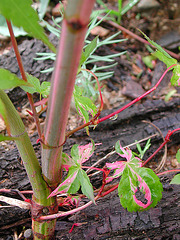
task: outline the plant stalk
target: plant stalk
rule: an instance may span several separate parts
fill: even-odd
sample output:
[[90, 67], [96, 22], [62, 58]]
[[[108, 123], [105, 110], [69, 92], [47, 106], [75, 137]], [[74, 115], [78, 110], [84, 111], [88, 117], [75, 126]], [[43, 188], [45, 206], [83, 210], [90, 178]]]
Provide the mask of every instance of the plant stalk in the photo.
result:
[[39, 202], [49, 205], [49, 200], [46, 199], [50, 191], [49, 190], [45, 182], [42, 177], [41, 170], [38, 160], [35, 153], [28, 135], [26, 131], [23, 123], [18, 113], [10, 100], [3, 90], [0, 90], [0, 100], [3, 105], [4, 105], [6, 113], [6, 118], [8, 123], [9, 131], [12, 137], [16, 137], [17, 139], [15, 141], [17, 145], [19, 151], [24, 165], [33, 189], [34, 197], [38, 203]]
[[[65, 140], [66, 124], [67, 126], [68, 115], [76, 77], [77, 72], [84, 42], [84, 40], [91, 12], [93, 8], [95, 0], [72, 0], [67, 2], [68, 4], [64, 16], [64, 20], [62, 26], [62, 31], [55, 65], [55, 69], [52, 76], [51, 87], [48, 105], [47, 117], [45, 123], [45, 127], [43, 139], [44, 144], [42, 151], [42, 169], [44, 177], [48, 184], [54, 189], [61, 181], [61, 160], [62, 146], [60, 147], [58, 146], [62, 145]], [[52, 145], [52, 148], [47, 147]]]

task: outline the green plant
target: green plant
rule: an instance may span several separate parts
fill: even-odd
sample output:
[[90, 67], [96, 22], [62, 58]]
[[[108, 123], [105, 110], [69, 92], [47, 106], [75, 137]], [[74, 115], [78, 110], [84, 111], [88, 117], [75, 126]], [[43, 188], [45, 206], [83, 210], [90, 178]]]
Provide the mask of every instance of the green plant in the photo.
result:
[[[141, 211], [154, 207], [161, 198], [162, 194], [162, 185], [154, 172], [150, 169], [143, 167], [150, 159], [143, 162], [128, 148], [124, 149], [118, 141], [116, 144], [115, 149], [118, 155], [126, 159], [126, 161], [119, 161], [112, 163], [108, 163], [101, 169], [84, 165], [92, 155], [96, 145], [92, 139], [90, 143], [83, 146], [75, 145], [71, 147], [71, 157], [63, 152], [63, 145], [68, 137], [74, 132], [91, 125], [95, 126], [99, 123], [115, 116], [119, 113], [156, 89], [167, 72], [173, 68], [179, 71], [178, 65], [175, 63], [168, 68], [155, 86], [144, 94], [120, 109], [107, 116], [100, 118], [100, 113], [103, 108], [103, 104], [99, 81], [93, 73], [97, 83], [101, 101], [99, 109], [93, 104], [83, 97], [77, 86], [74, 93], [77, 107], [80, 113], [84, 117], [85, 123], [66, 134], [66, 127], [71, 100], [82, 55], [82, 51], [86, 58], [89, 53], [86, 49], [95, 43], [90, 42], [83, 52], [83, 49], [85, 36], [90, 15], [94, 4], [94, 0], [69, 0], [67, 5], [65, 17], [62, 24], [61, 38], [56, 58], [56, 63], [53, 73], [48, 102], [47, 116], [45, 122], [45, 127], [42, 134], [32, 95], [36, 91], [47, 98], [49, 85], [43, 84], [40, 85], [39, 80], [25, 73], [13, 32], [10, 20], [17, 26], [21, 26], [33, 36], [41, 40], [50, 47], [51, 51], [56, 51], [44, 33], [43, 29], [38, 23], [38, 18], [36, 12], [32, 9], [30, 0], [19, 0], [6, 2], [2, 0], [0, 2], [0, 12], [7, 20], [7, 24], [10, 32], [11, 38], [21, 73], [22, 79], [17, 78], [15, 75], [4, 69], [0, 69], [0, 114], [6, 124], [8, 136], [0, 136], [1, 141], [10, 139], [15, 141], [19, 151], [32, 187], [33, 192], [32, 199], [26, 200], [31, 204], [32, 223], [32, 227], [34, 235], [34, 239], [53, 239], [56, 220], [58, 217], [67, 216], [83, 209], [93, 203], [98, 199], [104, 196], [118, 188], [119, 197], [122, 205], [130, 211]], [[41, 157], [42, 167], [39, 163], [29, 138], [22, 121], [15, 108], [3, 90], [18, 86], [22, 87], [27, 93], [32, 110], [32, 115], [36, 123], [38, 133], [42, 152]], [[66, 203], [72, 204], [73, 201], [78, 202], [72, 195], [80, 189], [90, 201], [86, 204], [66, 212], [58, 212], [57, 194], [63, 193], [67, 194]], [[84, 169], [97, 170], [103, 172], [102, 186], [94, 196], [93, 188], [87, 173]], [[121, 177], [120, 182], [109, 190], [103, 193], [105, 185], [114, 179]], [[172, 134], [180, 129], [176, 129], [168, 133], [166, 140], [155, 153], [166, 144]], [[146, 200], [144, 203], [135, 196], [138, 191], [142, 193]], [[63, 179], [62, 174], [63, 168], [67, 173], [67, 177]], [[145, 153], [141, 149], [140, 154]], [[111, 169], [115, 172], [110, 174]]]
[[122, 0], [118, 0], [118, 11], [109, 9], [106, 5], [102, 0], [97, 0], [97, 3], [101, 5], [102, 5], [105, 10], [105, 12], [110, 13], [111, 18], [112, 16], [113, 21], [115, 21], [116, 23], [116, 17], [117, 19], [118, 24], [119, 22], [120, 24], [121, 20], [122, 15], [123, 15], [128, 11], [136, 4], [140, 1], [138, 0], [129, 0], [129, 1], [123, 8], [122, 5]]
[[[84, 96], [92, 98], [94, 101], [97, 97], [98, 91], [94, 85], [97, 81], [92, 79], [93, 75], [91, 74], [93, 73], [97, 76], [99, 81], [110, 78], [113, 75], [114, 71], [103, 71], [113, 67], [118, 63], [112, 63], [115, 61], [114, 59], [126, 53], [126, 51], [110, 55], [100, 56], [95, 54], [96, 50], [101, 47], [112, 44], [119, 43], [127, 39], [115, 39], [121, 32], [116, 33], [109, 37], [103, 40], [100, 40], [99, 37], [94, 38], [91, 42], [88, 38], [92, 29], [97, 26], [102, 22], [105, 17], [98, 21], [97, 19], [99, 12], [93, 12], [91, 15], [91, 19], [88, 28], [85, 39], [85, 45], [84, 45], [79, 65], [78, 73], [76, 79], [76, 83], [81, 89], [83, 97]], [[62, 17], [58, 18], [53, 20], [55, 27], [45, 22], [45, 24], [48, 30], [59, 38], [61, 33], [61, 26], [58, 24], [62, 22]], [[49, 52], [51, 53], [37, 53], [37, 58], [34, 60], [45, 60], [49, 59], [54, 60], [56, 59], [56, 54]], [[92, 65], [91, 72], [87, 71], [84, 71], [90, 63]], [[52, 72], [54, 68], [50, 68], [45, 70], [41, 71], [43, 73]], [[99, 67], [96, 64], [96, 62], [103, 62], [103, 66]]]

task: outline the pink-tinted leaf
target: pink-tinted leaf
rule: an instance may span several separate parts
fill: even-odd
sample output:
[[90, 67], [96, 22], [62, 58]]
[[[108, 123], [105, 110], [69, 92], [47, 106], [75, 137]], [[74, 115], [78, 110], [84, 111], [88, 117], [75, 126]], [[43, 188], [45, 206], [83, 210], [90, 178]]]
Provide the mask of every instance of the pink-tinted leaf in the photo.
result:
[[121, 157], [126, 158], [127, 161], [117, 161], [113, 163], [106, 163], [107, 168], [112, 169], [110, 170], [115, 170], [112, 176], [106, 178], [106, 181], [109, 182], [113, 180], [115, 178], [117, 178], [121, 176], [123, 172], [126, 165], [129, 164], [133, 165], [137, 167], [141, 167], [142, 163], [141, 160], [133, 155], [131, 150], [127, 148], [125, 149], [121, 146], [120, 141], [118, 141], [115, 146], [116, 151]]
[[94, 151], [94, 143], [92, 140], [92, 142], [88, 144], [83, 146], [79, 146], [78, 149], [79, 147], [79, 154], [80, 158], [78, 162], [81, 164], [87, 161], [92, 155]]
[[121, 145], [119, 140], [117, 143], [116, 141], [115, 149], [116, 151], [121, 157], [126, 158], [127, 162], [129, 162], [131, 160], [132, 156], [132, 151], [130, 149], [126, 148], [126, 151]]
[[[79, 170], [80, 169], [74, 168], [74, 171], [71, 171], [71, 172], [65, 180], [48, 196], [51, 197], [52, 197], [58, 194], [67, 193], [68, 193], [68, 192], [76, 178]], [[76, 187], [79, 189], [77, 185]]]
[[106, 163], [107, 168], [112, 169], [110, 170], [114, 170], [115, 169], [114, 173], [111, 177], [107, 177], [106, 180], [107, 183], [111, 181], [115, 178], [117, 178], [121, 176], [125, 167], [126, 166], [124, 161], [117, 161], [113, 163]]
[[[136, 172], [132, 170], [137, 177], [137, 181], [138, 181], [136, 185], [132, 184], [131, 178], [130, 177], [131, 186], [131, 190], [134, 192], [133, 197], [134, 200], [136, 204], [143, 208], [147, 208], [152, 202], [151, 201], [151, 193], [150, 189], [147, 184]], [[146, 203], [144, 203], [140, 200], [137, 199], [136, 194], [139, 190], [141, 192], [145, 195], [144, 196]]]
[[140, 168], [132, 166], [128, 165], [127, 165], [123, 172], [119, 185], [118, 190], [119, 195], [122, 206], [131, 212], [134, 211], [142, 211], [151, 207], [152, 207], [156, 206], [157, 202], [161, 200], [162, 195], [162, 191], [163, 189], [158, 177], [157, 176], [151, 169], [139, 167]]
[[72, 158], [70, 158], [70, 156], [63, 152], [62, 155], [62, 168], [64, 168], [67, 172], [71, 166], [75, 165], [75, 164]]
[[90, 141], [92, 142], [88, 144], [83, 146], [83, 145], [80, 146], [76, 144], [71, 148], [71, 156], [74, 161], [77, 164], [75, 165], [80, 165], [88, 160], [92, 155], [94, 151], [95, 145], [93, 140]]

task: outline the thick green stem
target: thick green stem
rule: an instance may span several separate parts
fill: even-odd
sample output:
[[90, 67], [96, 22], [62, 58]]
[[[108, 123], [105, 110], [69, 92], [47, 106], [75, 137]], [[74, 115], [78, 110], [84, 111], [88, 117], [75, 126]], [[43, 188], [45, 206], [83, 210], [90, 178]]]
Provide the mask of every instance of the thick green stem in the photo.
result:
[[34, 196], [39, 202], [43, 202], [43, 204], [48, 204], [47, 197], [49, 193], [49, 191], [45, 182], [42, 177], [41, 170], [38, 160], [35, 153], [28, 135], [26, 131], [23, 123], [20, 117], [15, 108], [8, 97], [4, 92], [5, 91], [0, 90], [0, 100], [2, 105], [3, 103], [5, 110], [6, 118], [8, 123], [9, 131], [11, 135], [12, 136], [17, 137], [16, 143], [19, 151], [27, 173], [33, 189]]
[[[42, 168], [43, 174], [45, 178], [48, 183], [52, 188], [56, 187], [61, 180], [61, 159], [62, 147], [58, 147], [63, 144], [65, 137], [66, 126], [67, 122], [71, 99], [74, 87], [77, 72], [84, 42], [84, 39], [89, 21], [89, 19], [95, 0], [69, 0], [65, 14], [65, 18], [63, 22], [61, 37], [56, 61], [55, 68], [52, 78], [52, 82], [48, 105], [47, 118], [45, 124], [44, 137], [43, 142], [45, 143], [43, 147], [42, 156]], [[51, 148], [48, 146], [52, 146]]]
[[[36, 218], [38, 219], [39, 217], [44, 215], [57, 213], [58, 209], [57, 205], [56, 198], [47, 198], [51, 192], [47, 185], [42, 176], [41, 168], [31, 143], [28, 135], [26, 131], [23, 123], [18, 113], [8, 97], [1, 89], [0, 92], [0, 101], [1, 107], [3, 106], [4, 111], [2, 115], [6, 120], [8, 127], [8, 131], [11, 135], [11, 136], [16, 138], [16, 144], [19, 151], [33, 190], [32, 209], [32, 227], [35, 234], [42, 237], [43, 235], [48, 237], [43, 239], [52, 239], [48, 236], [53, 236], [56, 220], [48, 221], [50, 222], [37, 221]], [[43, 238], [36, 238], [41, 239]]]

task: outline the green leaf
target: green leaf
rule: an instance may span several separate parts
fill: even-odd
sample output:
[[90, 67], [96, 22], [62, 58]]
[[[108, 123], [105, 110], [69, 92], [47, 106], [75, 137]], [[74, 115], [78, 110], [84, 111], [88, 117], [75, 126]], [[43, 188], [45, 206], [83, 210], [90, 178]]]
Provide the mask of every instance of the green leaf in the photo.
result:
[[89, 178], [84, 170], [80, 169], [78, 173], [78, 176], [81, 186], [82, 193], [88, 197], [94, 204], [96, 204], [94, 198], [93, 187], [91, 183], [90, 184], [90, 180]]
[[90, 182], [89, 178], [84, 170], [83, 171], [80, 167], [74, 166], [73, 166], [69, 168], [69, 172], [68, 175], [64, 181], [48, 196], [50, 197], [55, 196], [55, 195], [64, 193], [75, 194], [80, 188], [81, 186], [82, 193], [87, 196], [90, 200], [92, 200], [95, 205], [95, 203], [92, 184]]
[[156, 56], [149, 55], [142, 58], [142, 59], [146, 66], [152, 69], [153, 69], [154, 66], [153, 65], [152, 61], [157, 58], [154, 57]]
[[31, 94], [35, 93], [36, 92], [40, 93], [41, 88], [40, 87], [40, 83], [39, 79], [38, 79], [27, 73], [26, 74], [26, 75], [28, 83], [32, 84], [31, 85], [31, 87], [25, 86], [26, 87], [21, 87], [23, 90]]
[[[92, 140], [91, 139], [91, 143], [84, 145], [80, 145], [80, 146], [76, 144], [71, 148], [71, 156], [77, 166], [80, 166], [89, 159], [92, 155], [94, 151], [95, 147], [94, 141]], [[69, 161], [67, 162], [71, 162], [73, 161]]]
[[[74, 178], [70, 185], [69, 190], [67, 191], [69, 194], [73, 194], [77, 193], [77, 192], [80, 188], [79, 174], [80, 168], [78, 167], [73, 166], [71, 167], [70, 167], [68, 175], [68, 179], [70, 177]], [[77, 177], [74, 177], [75, 176]]]
[[23, 27], [24, 30], [28, 33], [34, 37], [43, 41], [52, 51], [56, 52], [55, 48], [51, 42], [49, 41], [47, 36], [45, 35], [44, 30], [39, 23], [39, 18], [37, 13], [31, 6], [33, 1], [29, 0], [15, 0], [17, 1], [12, 0], [4, 1], [5, 0], [0, 0], [0, 14], [2, 14], [7, 20], [11, 20], [14, 25], [18, 27]]
[[168, 58], [173, 59], [162, 47], [152, 40], [145, 34], [140, 30], [139, 30], [144, 36], [150, 44], [157, 48], [162, 54]]
[[170, 183], [171, 184], [180, 184], [180, 174], [178, 174], [174, 176]]
[[0, 89], [4, 90], [14, 88], [20, 86], [31, 86], [30, 84], [19, 78], [14, 74], [9, 71], [4, 69], [0, 69]]
[[98, 37], [96, 37], [87, 45], [86, 45], [85, 49], [82, 53], [79, 65], [79, 67], [80, 69], [83, 64], [84, 64], [91, 54], [94, 54], [92, 53], [96, 50], [97, 46]]
[[180, 164], [180, 149], [179, 149], [176, 154], [176, 158]]
[[[157, 205], [158, 201], [162, 198], [162, 193], [163, 189], [158, 177], [157, 176], [151, 169], [145, 168], [139, 167], [141, 168], [134, 167], [131, 163], [131, 164], [127, 165], [123, 172], [123, 174], [120, 181], [118, 189], [118, 192], [122, 206], [131, 212], [134, 211], [141, 211], [146, 210]], [[140, 194], [140, 196], [137, 196], [138, 191]]]
[[[171, 65], [177, 64], [177, 60], [173, 58], [159, 45], [153, 41], [148, 37], [141, 31], [139, 30], [145, 37], [148, 41], [150, 43], [155, 47], [156, 47], [158, 51], [157, 50], [154, 54], [153, 52], [153, 56], [157, 57], [160, 60], [164, 62], [167, 66], [168, 69]], [[179, 64], [173, 67], [173, 75], [171, 79], [171, 83], [173, 86], [177, 86], [180, 85], [180, 66]]]
[[97, 46], [98, 36], [94, 38], [86, 47], [84, 52], [86, 59], [96, 50]]
[[1, 99], [1, 95], [0, 97], [0, 116], [3, 120], [6, 126], [6, 128], [9, 135], [10, 133], [10, 127], [7, 116], [7, 112], [4, 104], [2, 100]]
[[[89, 114], [91, 114], [91, 116], [96, 116], [94, 115], [98, 112], [97, 111], [96, 107], [90, 98], [82, 96], [81, 91], [79, 87], [75, 86], [74, 92], [73, 94], [74, 96], [75, 106], [79, 115], [82, 117], [83, 117], [85, 123], [89, 122]], [[87, 130], [87, 135], [88, 133], [88, 128]]]
[[43, 96], [43, 97], [47, 98], [48, 94], [49, 96], [50, 86], [50, 82], [43, 82], [40, 86], [40, 82], [39, 79], [27, 73], [26, 74], [28, 82], [31, 86], [31, 87], [26, 86], [21, 87], [23, 90], [31, 94], [35, 93], [36, 92], [37, 92]]
[[68, 175], [64, 181], [48, 196], [51, 197], [52, 197], [58, 194], [67, 193], [72, 194], [76, 193], [79, 189], [80, 187], [80, 183], [77, 177], [79, 170], [79, 168], [74, 166], [73, 166], [69, 168], [69, 172]]
[[179, 64], [175, 66], [173, 70], [173, 75], [171, 79], [171, 84], [174, 86], [179, 86], [180, 84], [180, 65]]
[[115, 148], [116, 152], [120, 154], [120, 155], [124, 153], [120, 143], [120, 141], [117, 141], [115, 145]]
[[171, 57], [170, 55], [167, 57], [168, 56], [163, 53], [165, 52], [161, 52], [156, 50], [152, 55], [156, 57], [161, 61], [165, 63], [167, 66], [168, 69], [171, 65], [176, 64], [177, 64], [177, 60]]
[[136, 143], [136, 146], [139, 152], [139, 156], [141, 160], [142, 159], [146, 151], [150, 148], [151, 144], [151, 142], [150, 144], [151, 139], [147, 139], [149, 140], [147, 141], [145, 146], [143, 150], [142, 149], [139, 143]]
[[41, 87], [41, 93], [44, 98], [47, 98], [49, 96], [51, 83], [49, 82], [42, 82]]
[[13, 140], [17, 140], [17, 138], [16, 137], [6, 136], [0, 134], [0, 143], [2, 141], [6, 141], [6, 140], [10, 141]]
[[77, 165], [77, 162], [79, 158], [79, 147], [78, 149], [79, 145], [78, 144], [74, 144], [71, 149], [71, 156]]

